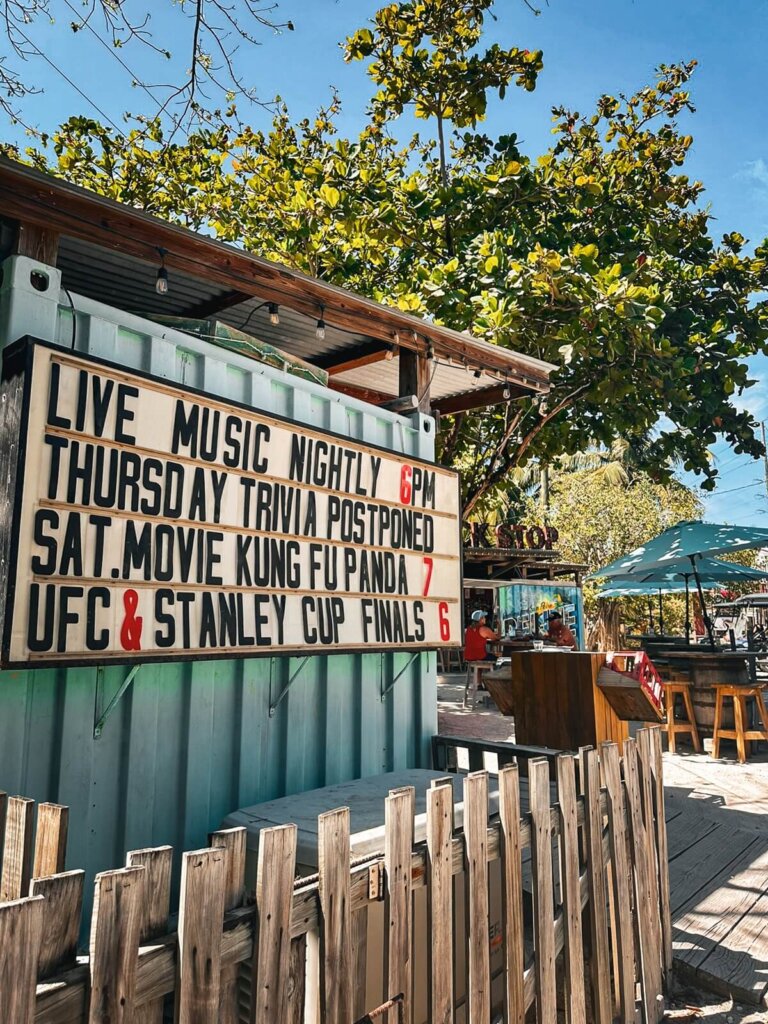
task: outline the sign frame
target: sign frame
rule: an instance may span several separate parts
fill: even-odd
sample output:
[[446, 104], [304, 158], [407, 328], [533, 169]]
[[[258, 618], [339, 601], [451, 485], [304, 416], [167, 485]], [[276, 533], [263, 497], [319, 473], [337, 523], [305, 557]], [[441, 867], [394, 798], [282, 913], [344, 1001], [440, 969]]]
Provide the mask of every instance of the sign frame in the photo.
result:
[[[17, 454], [9, 462], [9, 479], [13, 488], [10, 528], [2, 531], [0, 542], [4, 544], [4, 573], [0, 570], [0, 599], [4, 600], [0, 638], [0, 669], [48, 669], [172, 663], [191, 661], [207, 661], [347, 655], [412, 653], [462, 648], [464, 640], [462, 517], [463, 507], [459, 472], [410, 454], [398, 452], [370, 442], [357, 440], [331, 430], [321, 429], [276, 413], [264, 411], [240, 401], [230, 399], [97, 356], [27, 335], [3, 348], [0, 381], [4, 390], [10, 382], [24, 375], [17, 434], [7, 439], [18, 444]], [[372, 452], [454, 478], [456, 489], [456, 558], [458, 565], [458, 635], [449, 641], [435, 643], [427, 641], [381, 645], [376, 642], [350, 646], [271, 646], [227, 649], [195, 649], [187, 652], [127, 651], [106, 655], [96, 652], [91, 656], [62, 656], [56, 652], [25, 660], [11, 659], [10, 652], [18, 583], [18, 560], [28, 447], [28, 432], [32, 397], [34, 354], [37, 348], [71, 356], [109, 372], [134, 377], [193, 400], [211, 401], [294, 430]], [[344, 597], [344, 591], [336, 591], [337, 596]], [[252, 588], [266, 592], [269, 588]]]

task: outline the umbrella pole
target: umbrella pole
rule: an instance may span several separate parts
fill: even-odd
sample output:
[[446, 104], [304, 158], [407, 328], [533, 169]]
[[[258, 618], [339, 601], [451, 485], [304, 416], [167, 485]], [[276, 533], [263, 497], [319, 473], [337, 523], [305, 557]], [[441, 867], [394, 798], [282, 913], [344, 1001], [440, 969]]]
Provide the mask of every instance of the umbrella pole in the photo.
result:
[[658, 598], [659, 610], [659, 631], [662, 636], [664, 633], [663, 606], [662, 592], [659, 588]]
[[653, 605], [652, 598], [649, 597], [648, 602], [649, 629], [651, 635], [654, 631], [653, 614]]
[[689, 579], [689, 575], [685, 574], [685, 624], [686, 644], [690, 644], [690, 633], [691, 629], [690, 614], [690, 600]]
[[713, 650], [715, 649], [715, 644], [713, 632], [712, 623], [707, 613], [701, 582], [698, 571], [696, 567], [694, 556], [690, 556], [700, 604], [702, 610], [702, 614], [710, 645]]

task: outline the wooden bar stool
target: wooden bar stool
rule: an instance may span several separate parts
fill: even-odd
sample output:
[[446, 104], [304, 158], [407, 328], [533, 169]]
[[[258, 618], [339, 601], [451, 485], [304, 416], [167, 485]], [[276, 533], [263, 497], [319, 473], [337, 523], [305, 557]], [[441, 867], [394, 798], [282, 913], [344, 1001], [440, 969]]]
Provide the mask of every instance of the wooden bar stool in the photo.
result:
[[[768, 713], [765, 705], [761, 686], [752, 687], [723, 685], [715, 685], [716, 703], [712, 754], [714, 758], [719, 758], [720, 739], [735, 739], [739, 764], [747, 761], [746, 745], [748, 741], [763, 740], [768, 742]], [[723, 704], [726, 697], [733, 700], [735, 729], [725, 729], [721, 727], [723, 712]], [[758, 715], [762, 724], [762, 729], [748, 729], [747, 700], [750, 698], [755, 699]]]
[[[695, 715], [690, 693], [691, 682], [687, 680], [675, 678], [665, 682], [665, 693], [668, 746], [669, 752], [674, 754], [676, 750], [676, 735], [680, 733], [689, 734], [695, 752], [702, 752], [702, 747], [695, 719]], [[686, 721], [675, 721], [675, 699], [678, 694], [682, 697]]]
[[[483, 674], [494, 667], [494, 662], [482, 661], [466, 662], [466, 681], [463, 706], [473, 708], [475, 704], [475, 700], [479, 684], [481, 683]], [[468, 705], [468, 700], [471, 696], [471, 703]]]

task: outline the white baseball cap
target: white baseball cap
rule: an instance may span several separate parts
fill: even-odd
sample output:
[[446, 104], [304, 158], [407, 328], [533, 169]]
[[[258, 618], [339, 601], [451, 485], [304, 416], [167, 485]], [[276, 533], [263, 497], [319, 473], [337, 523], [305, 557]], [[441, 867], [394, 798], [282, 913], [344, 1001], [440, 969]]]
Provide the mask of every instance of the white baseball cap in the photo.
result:
[[473, 621], [479, 621], [482, 619], [487, 617], [487, 613], [484, 611], [479, 609], [472, 612], [471, 619]]

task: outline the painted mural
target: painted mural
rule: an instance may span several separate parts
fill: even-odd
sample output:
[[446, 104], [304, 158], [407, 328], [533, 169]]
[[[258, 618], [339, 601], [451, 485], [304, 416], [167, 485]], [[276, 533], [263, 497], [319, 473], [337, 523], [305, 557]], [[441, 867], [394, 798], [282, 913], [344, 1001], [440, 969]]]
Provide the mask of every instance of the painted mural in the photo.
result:
[[556, 609], [562, 614], [565, 624], [570, 628], [577, 640], [578, 646], [582, 650], [584, 642], [583, 618], [580, 589], [574, 585], [562, 584], [515, 583], [500, 589], [498, 594], [500, 625], [504, 632], [517, 631], [526, 634], [545, 634], [548, 628], [547, 615]]

